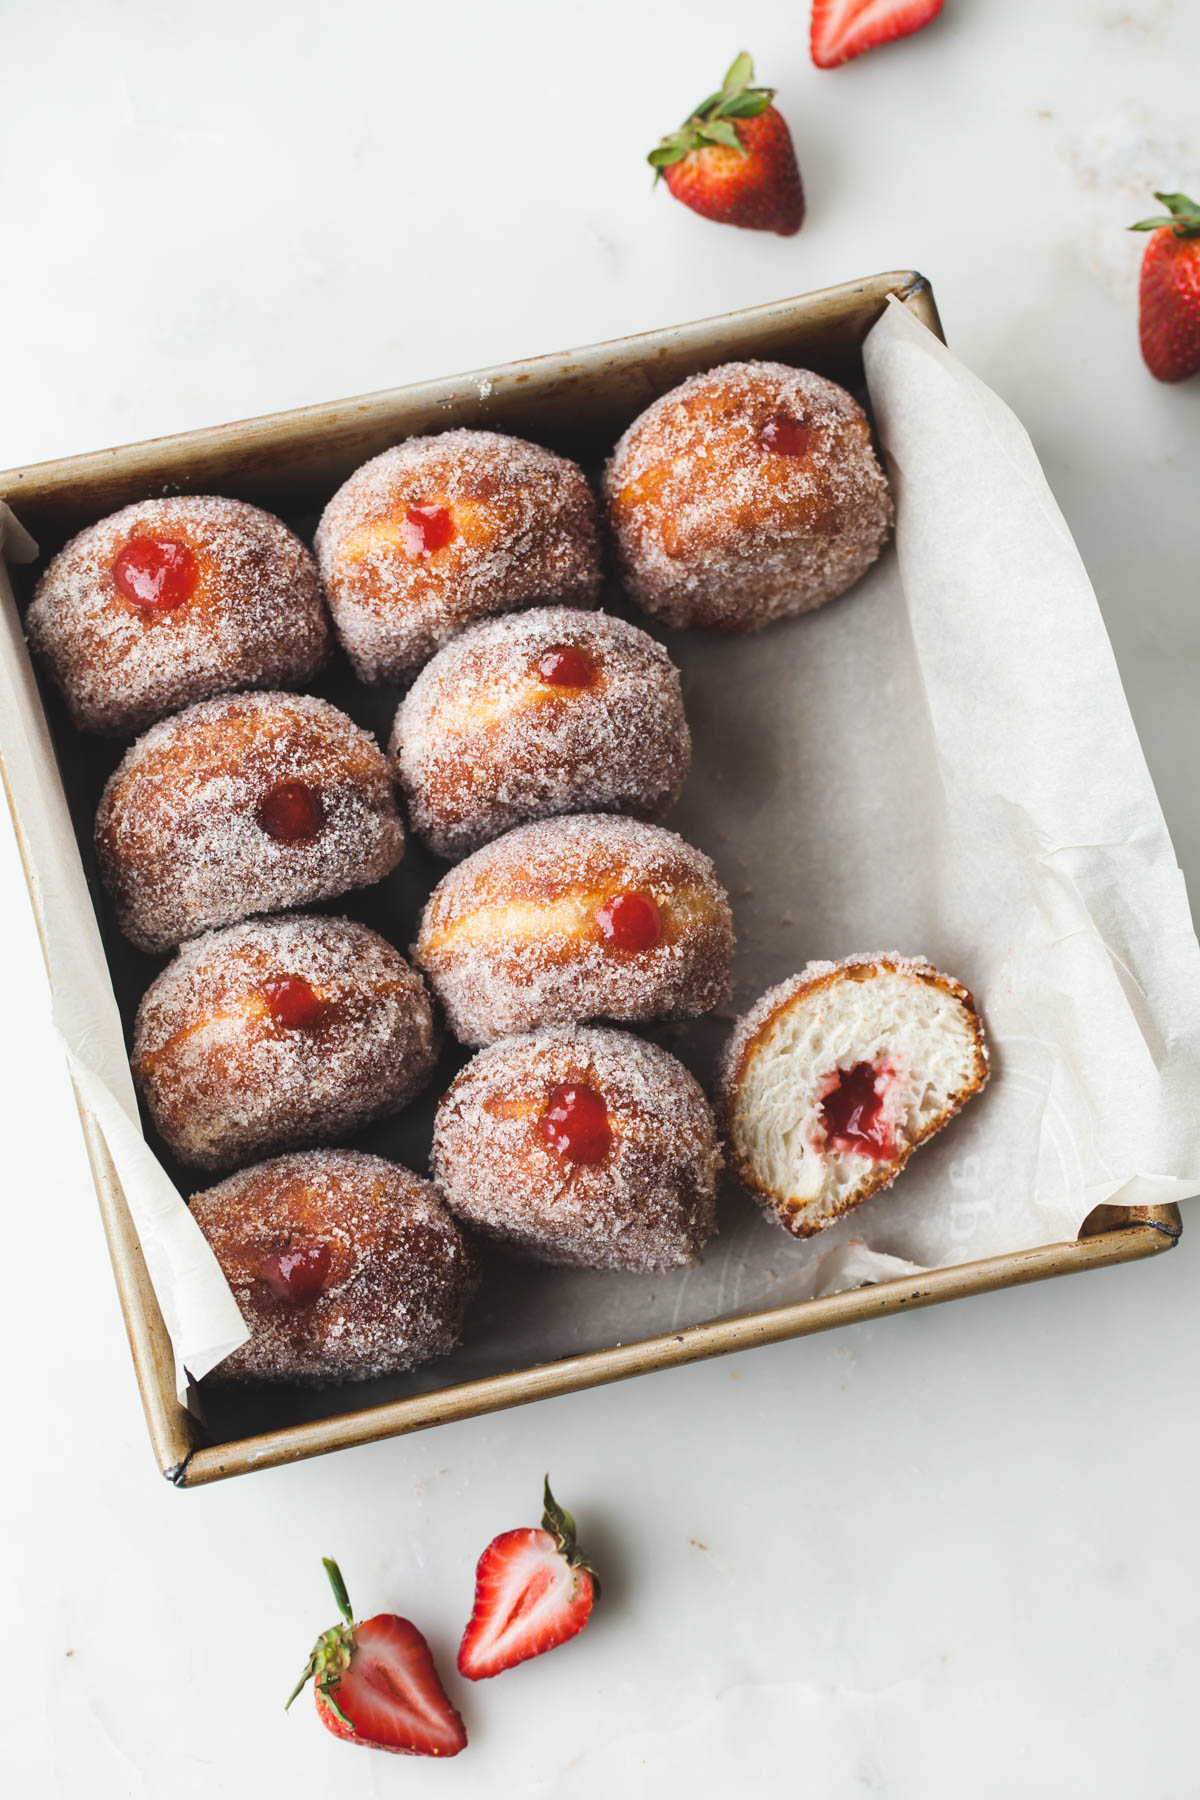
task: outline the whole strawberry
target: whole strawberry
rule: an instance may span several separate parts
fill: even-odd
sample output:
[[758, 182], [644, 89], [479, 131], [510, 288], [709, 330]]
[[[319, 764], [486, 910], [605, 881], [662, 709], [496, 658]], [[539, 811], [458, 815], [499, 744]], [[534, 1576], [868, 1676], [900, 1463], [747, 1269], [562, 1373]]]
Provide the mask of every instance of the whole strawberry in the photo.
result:
[[1149, 370], [1159, 381], [1172, 382], [1184, 379], [1200, 370], [1200, 206], [1183, 194], [1156, 192], [1155, 196], [1167, 209], [1168, 213], [1136, 223], [1129, 229], [1152, 232], [1142, 260], [1139, 296], [1139, 332], [1142, 355]]
[[300, 1679], [287, 1702], [288, 1708], [312, 1678], [319, 1718], [335, 1736], [360, 1745], [409, 1755], [454, 1756], [467, 1746], [464, 1724], [444, 1691], [424, 1637], [409, 1621], [388, 1613], [355, 1623], [340, 1569], [332, 1559], [322, 1559], [344, 1622], [321, 1634]]
[[547, 1479], [544, 1488], [544, 1510], [541, 1528], [520, 1528], [499, 1534], [485, 1549], [477, 1564], [474, 1608], [458, 1652], [458, 1671], [472, 1681], [492, 1677], [567, 1641], [585, 1627], [600, 1587], [595, 1572], [576, 1542], [574, 1518], [553, 1497]]
[[705, 99], [676, 132], [663, 139], [647, 158], [676, 199], [704, 217], [725, 224], [792, 235], [799, 230], [806, 212], [802, 185], [788, 126], [772, 103], [775, 89], [753, 87], [754, 71], [751, 56], [742, 51], [727, 71], [721, 90]]

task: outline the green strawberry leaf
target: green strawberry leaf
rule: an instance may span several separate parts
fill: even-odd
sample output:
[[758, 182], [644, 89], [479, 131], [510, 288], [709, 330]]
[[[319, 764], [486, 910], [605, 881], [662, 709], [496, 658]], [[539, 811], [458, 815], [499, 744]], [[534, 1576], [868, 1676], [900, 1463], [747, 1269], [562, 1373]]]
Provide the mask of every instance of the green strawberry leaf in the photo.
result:
[[731, 122], [719, 119], [711, 119], [698, 126], [698, 134], [703, 142], [719, 144], [736, 150], [744, 156], [746, 152]]
[[1195, 216], [1200, 209], [1195, 202], [1185, 195], [1180, 193], [1168, 193], [1156, 191], [1154, 197], [1164, 204], [1174, 216]]
[[542, 1524], [544, 1529], [550, 1532], [563, 1547], [575, 1547], [576, 1525], [573, 1515], [556, 1501], [550, 1489], [547, 1474], [544, 1480], [544, 1507]]
[[728, 94], [746, 87], [753, 82], [754, 74], [753, 61], [749, 53], [743, 51], [737, 56], [724, 77], [722, 93]]
[[573, 1515], [556, 1501], [550, 1489], [547, 1475], [544, 1482], [544, 1506], [542, 1527], [555, 1538], [558, 1548], [572, 1568], [586, 1570], [592, 1577], [594, 1599], [600, 1600], [600, 1582], [593, 1565], [579, 1547], [576, 1537], [576, 1525]]
[[1200, 206], [1184, 194], [1155, 191], [1155, 197], [1168, 208], [1168, 214], [1156, 216], [1133, 224], [1128, 228], [1135, 231], [1152, 231], [1166, 228], [1172, 230], [1177, 237], [1191, 237], [1200, 234]]
[[649, 153], [647, 157], [648, 164], [659, 171], [683, 159], [689, 153], [681, 145], [677, 144], [664, 143]]
[[337, 1563], [332, 1558], [323, 1558], [322, 1562], [327, 1574], [338, 1608], [348, 1624], [353, 1624], [353, 1616], [346, 1587]]
[[722, 118], [747, 118], [757, 116], [768, 108], [773, 97], [774, 90], [755, 89], [744, 91], [722, 102], [716, 109], [714, 116]]

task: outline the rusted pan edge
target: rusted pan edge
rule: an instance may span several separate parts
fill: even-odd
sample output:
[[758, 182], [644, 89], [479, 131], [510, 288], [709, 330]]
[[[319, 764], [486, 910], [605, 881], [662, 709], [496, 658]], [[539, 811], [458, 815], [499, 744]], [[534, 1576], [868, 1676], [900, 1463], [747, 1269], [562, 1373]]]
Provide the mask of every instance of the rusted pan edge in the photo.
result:
[[1157, 1256], [1172, 1248], [1180, 1230], [1177, 1208], [1148, 1209], [1140, 1222], [1071, 1242], [1005, 1254], [903, 1280], [895, 1280], [569, 1358], [377, 1406], [359, 1412], [270, 1432], [225, 1446], [197, 1449], [174, 1475], [178, 1485], [189, 1487], [376, 1441], [717, 1356], [744, 1351], [845, 1325], [1041, 1280]]

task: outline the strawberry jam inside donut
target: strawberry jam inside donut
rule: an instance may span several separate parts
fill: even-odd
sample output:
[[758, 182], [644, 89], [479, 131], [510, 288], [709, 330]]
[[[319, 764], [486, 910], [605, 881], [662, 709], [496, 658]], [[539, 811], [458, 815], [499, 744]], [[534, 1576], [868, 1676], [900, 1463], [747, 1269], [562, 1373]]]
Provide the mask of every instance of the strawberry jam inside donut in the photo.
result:
[[448, 544], [455, 535], [453, 516], [446, 508], [436, 505], [415, 505], [406, 511], [401, 530], [403, 548], [409, 557], [416, 559], [426, 557]]
[[557, 1085], [552, 1091], [540, 1124], [540, 1133], [545, 1143], [566, 1159], [583, 1164], [598, 1164], [608, 1154], [612, 1139], [607, 1107], [601, 1095], [586, 1082]]
[[324, 823], [324, 807], [320, 795], [305, 782], [290, 781], [279, 784], [268, 792], [259, 803], [256, 815], [258, 824], [272, 838], [285, 843], [310, 841], [318, 835]]
[[631, 891], [616, 894], [598, 908], [595, 917], [599, 932], [606, 945], [617, 950], [639, 951], [654, 947], [662, 938], [662, 920], [658, 905], [652, 896], [641, 892]]
[[552, 645], [539, 658], [535, 667], [541, 680], [548, 685], [572, 688], [587, 688], [594, 684], [596, 673], [595, 666], [586, 653], [574, 647], [566, 645]]
[[326, 1006], [307, 981], [296, 977], [283, 977], [264, 984], [263, 991], [273, 1018], [278, 1025], [288, 1030], [314, 1030], [322, 1021]]
[[258, 1273], [276, 1299], [288, 1307], [301, 1308], [312, 1304], [324, 1289], [331, 1268], [332, 1258], [329, 1246], [324, 1243], [301, 1243], [267, 1256], [260, 1262]]
[[115, 584], [123, 596], [135, 606], [149, 611], [168, 611], [179, 607], [191, 598], [197, 586], [199, 571], [196, 560], [188, 545], [178, 540], [139, 536], [129, 540], [121, 550], [112, 566]]
[[888, 1072], [862, 1061], [848, 1069], [838, 1069], [829, 1079], [829, 1085], [821, 1101], [820, 1114], [827, 1144], [879, 1160], [889, 1160], [896, 1155], [897, 1149], [891, 1129], [883, 1120], [883, 1078]]
[[808, 455], [813, 445], [814, 435], [810, 426], [785, 413], [778, 413], [766, 422], [759, 433], [760, 441], [764, 448], [779, 454], [796, 457]]

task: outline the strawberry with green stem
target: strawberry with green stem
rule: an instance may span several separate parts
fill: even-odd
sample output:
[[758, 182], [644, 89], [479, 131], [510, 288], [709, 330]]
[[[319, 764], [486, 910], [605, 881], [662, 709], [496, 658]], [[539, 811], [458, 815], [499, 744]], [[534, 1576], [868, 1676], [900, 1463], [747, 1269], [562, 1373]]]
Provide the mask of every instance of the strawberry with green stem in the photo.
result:
[[1142, 355], [1149, 370], [1159, 381], [1176, 382], [1200, 371], [1200, 205], [1181, 193], [1156, 192], [1155, 196], [1167, 209], [1166, 214], [1140, 221], [1129, 229], [1152, 232], [1142, 260], [1139, 294], [1139, 332]]
[[793, 236], [799, 230], [806, 212], [802, 185], [788, 125], [772, 103], [775, 90], [753, 86], [754, 72], [751, 56], [742, 51], [730, 66], [720, 90], [706, 98], [679, 128], [649, 153], [648, 161], [676, 198], [698, 214], [717, 222]]
[[401, 1754], [453, 1757], [466, 1747], [467, 1739], [462, 1719], [446, 1695], [424, 1637], [409, 1621], [392, 1614], [381, 1614], [356, 1623], [337, 1562], [325, 1557], [324, 1564], [343, 1622], [322, 1633], [296, 1686], [286, 1704], [288, 1708], [312, 1678], [316, 1705], [322, 1723], [336, 1736], [361, 1745]]
[[500, 1534], [485, 1548], [477, 1566], [474, 1608], [458, 1653], [458, 1671], [471, 1680], [487, 1679], [565, 1642], [582, 1630], [600, 1593], [595, 1570], [577, 1543], [575, 1522], [571, 1514], [556, 1503], [546, 1478], [544, 1489], [544, 1510], [541, 1528], [521, 1528]]

